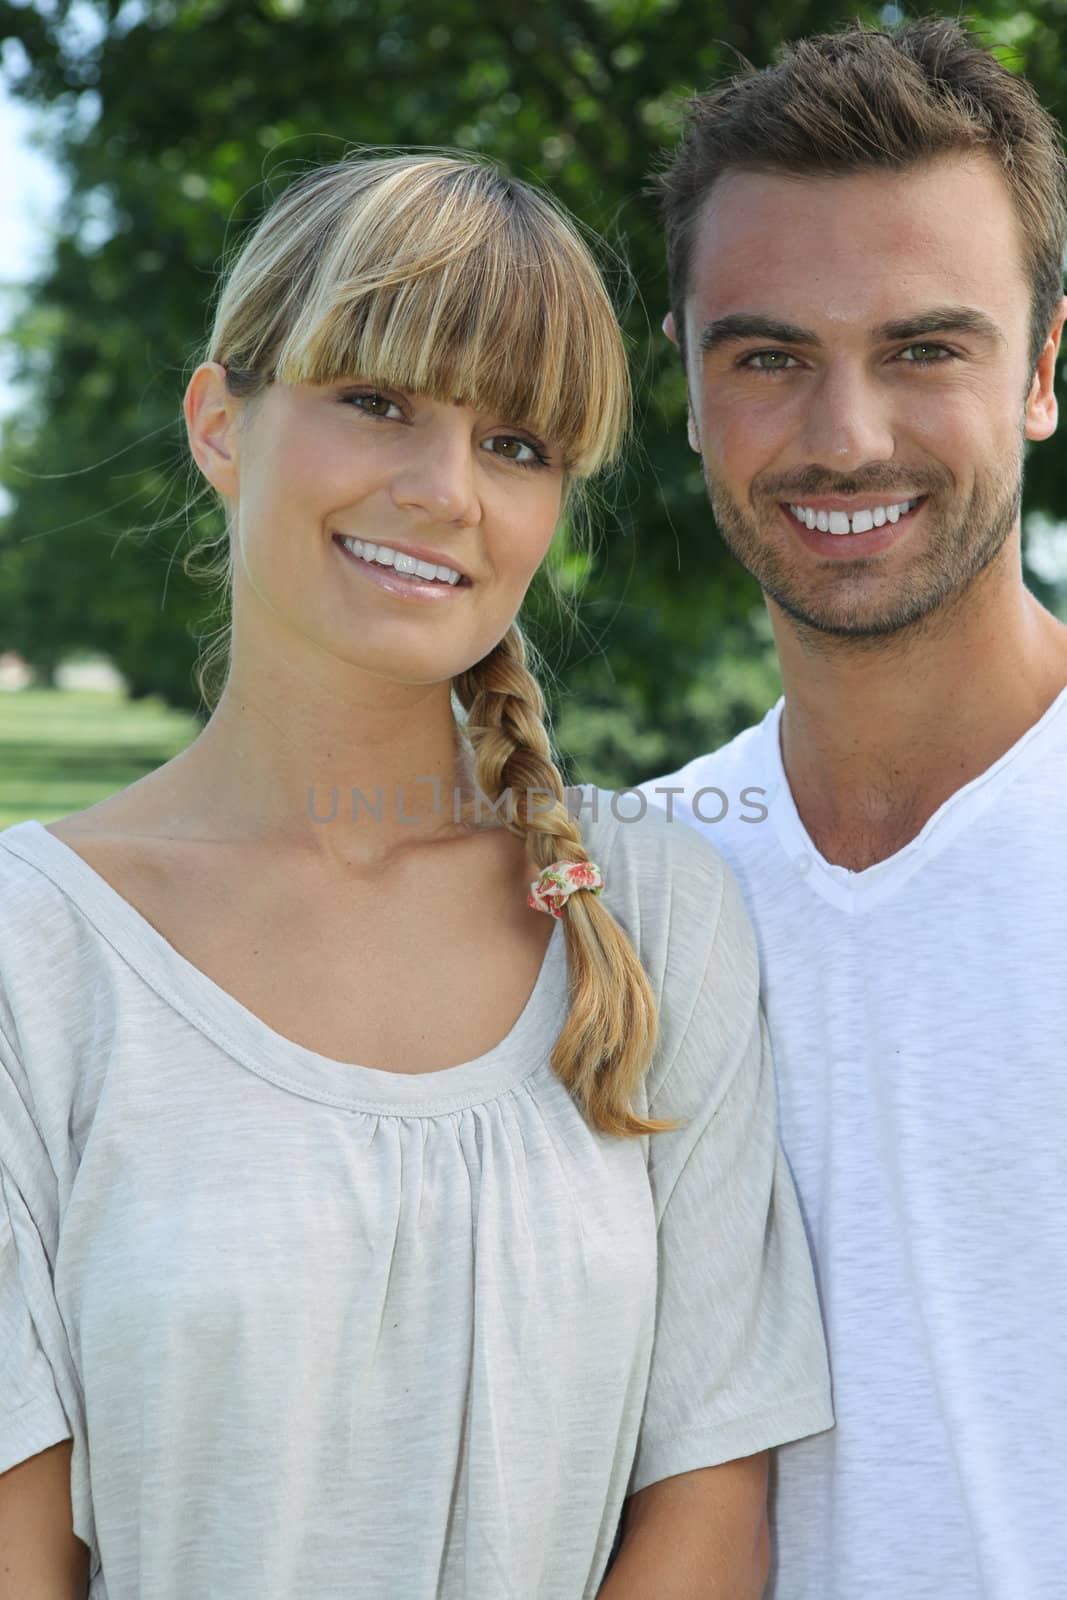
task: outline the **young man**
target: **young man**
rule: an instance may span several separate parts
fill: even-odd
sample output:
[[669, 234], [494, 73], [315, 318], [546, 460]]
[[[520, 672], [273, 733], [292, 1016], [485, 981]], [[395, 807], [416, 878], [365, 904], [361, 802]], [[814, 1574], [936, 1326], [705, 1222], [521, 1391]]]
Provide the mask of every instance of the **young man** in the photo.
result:
[[1064, 163], [1058, 132], [1029, 89], [953, 23], [930, 19], [889, 35], [856, 28], [789, 47], [775, 68], [742, 76], [695, 101], [681, 145], [663, 180], [673, 310], [664, 325], [686, 364], [691, 432], [722, 538], [764, 589], [781, 663], [785, 699], [731, 744], [646, 787], [650, 796], [708, 834], [735, 867], [756, 924], [780, 1089], [782, 1126], [818, 1267], [833, 1370], [837, 1427], [778, 1453], [773, 1596], [784, 1600], [1050, 1600], [1067, 1590], [1067, 630], [1024, 588], [1019, 550], [1023, 442], [1048, 439], [1057, 424], [1052, 380], [1063, 321]]

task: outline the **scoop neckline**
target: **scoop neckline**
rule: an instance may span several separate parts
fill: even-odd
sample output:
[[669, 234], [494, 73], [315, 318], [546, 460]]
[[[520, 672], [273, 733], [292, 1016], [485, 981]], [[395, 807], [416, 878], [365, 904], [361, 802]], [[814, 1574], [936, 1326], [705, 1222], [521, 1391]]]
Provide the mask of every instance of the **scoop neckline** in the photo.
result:
[[554, 927], [530, 994], [511, 1028], [499, 1042], [476, 1058], [429, 1072], [406, 1074], [327, 1057], [280, 1034], [177, 950], [109, 881], [36, 818], [0, 830], [0, 844], [39, 870], [76, 905], [93, 927], [168, 1005], [252, 1072], [292, 1092], [346, 1109], [412, 1117], [446, 1115], [482, 1104], [512, 1089], [548, 1063], [566, 1004], [566, 954], [561, 921]]

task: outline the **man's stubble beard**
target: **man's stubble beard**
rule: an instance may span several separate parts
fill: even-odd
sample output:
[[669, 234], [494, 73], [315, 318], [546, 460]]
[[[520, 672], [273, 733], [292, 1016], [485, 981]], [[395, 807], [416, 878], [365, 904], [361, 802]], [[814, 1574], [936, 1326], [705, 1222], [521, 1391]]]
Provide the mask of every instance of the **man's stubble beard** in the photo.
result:
[[[1016, 459], [1003, 470], [979, 477], [966, 504], [951, 520], [928, 500], [921, 513], [928, 525], [920, 534], [921, 545], [891, 595], [867, 598], [865, 576], [877, 568], [879, 557], [857, 558], [847, 563], [835, 561], [836, 579], [824, 569], [808, 595], [779, 538], [767, 533], [758, 518], [745, 512], [722, 485], [716, 483], [704, 464], [704, 477], [711, 508], [724, 544], [810, 642], [848, 641], [860, 647], [887, 643], [930, 621], [965, 594], [1004, 546], [1020, 514], [1022, 491], [1022, 432]], [[809, 488], [809, 493], [865, 494], [872, 485], [856, 480], [841, 480], [835, 488]], [[779, 522], [779, 501], [771, 504], [767, 521]], [[803, 502], [803, 492], [789, 493], [790, 503]]]

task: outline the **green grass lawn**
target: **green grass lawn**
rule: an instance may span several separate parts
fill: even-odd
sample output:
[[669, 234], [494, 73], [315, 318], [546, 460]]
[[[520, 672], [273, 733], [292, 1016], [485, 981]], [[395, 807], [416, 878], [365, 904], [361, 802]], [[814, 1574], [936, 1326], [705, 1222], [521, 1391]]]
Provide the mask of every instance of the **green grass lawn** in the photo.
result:
[[155, 697], [130, 703], [120, 692], [28, 689], [0, 693], [0, 829], [31, 817], [45, 823], [87, 807], [135, 781], [185, 748], [199, 731], [195, 718], [170, 709]]

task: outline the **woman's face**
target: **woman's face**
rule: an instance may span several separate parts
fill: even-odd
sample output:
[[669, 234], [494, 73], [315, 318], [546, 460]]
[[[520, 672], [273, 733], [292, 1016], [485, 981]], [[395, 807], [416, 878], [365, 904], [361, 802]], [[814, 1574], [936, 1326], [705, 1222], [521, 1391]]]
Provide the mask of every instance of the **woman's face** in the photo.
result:
[[223, 368], [208, 363], [195, 373], [185, 402], [194, 454], [211, 482], [232, 501], [235, 638], [240, 635], [242, 615], [265, 607], [272, 621], [349, 664], [392, 682], [423, 685], [450, 680], [486, 655], [506, 632], [552, 539], [561, 509], [563, 466], [559, 448], [502, 416], [349, 379], [318, 385], [274, 383], [250, 405], [227, 396]]

